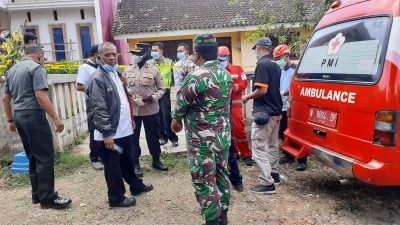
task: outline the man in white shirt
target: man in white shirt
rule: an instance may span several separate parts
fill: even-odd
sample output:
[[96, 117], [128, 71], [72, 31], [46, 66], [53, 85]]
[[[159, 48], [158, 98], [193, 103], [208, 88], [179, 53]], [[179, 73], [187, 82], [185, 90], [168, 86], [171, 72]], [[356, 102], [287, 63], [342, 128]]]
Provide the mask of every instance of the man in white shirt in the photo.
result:
[[93, 110], [95, 130], [94, 133], [94, 139], [99, 149], [103, 154], [104, 170], [104, 174], [108, 189], [108, 198], [110, 207], [130, 207], [136, 205], [136, 199], [125, 197], [125, 188], [124, 181], [129, 184], [131, 194], [135, 196], [153, 189], [152, 184], [144, 184], [142, 180], [137, 177], [134, 171], [133, 150], [133, 134], [135, 126], [133, 114], [133, 104], [128, 95], [125, 79], [117, 71], [118, 66], [117, 61], [118, 56], [116, 47], [112, 43], [106, 42], [99, 45], [99, 55], [101, 64], [90, 80], [86, 92], [89, 97], [90, 106]]
[[[76, 90], [78, 91], [85, 92], [89, 81], [94, 73], [98, 67], [98, 63], [96, 62], [98, 55], [98, 45], [92, 45], [89, 51], [89, 57], [86, 62], [79, 67], [78, 71], [78, 75], [76, 85]], [[88, 96], [86, 96], [87, 110], [86, 109], [87, 114], [88, 128], [90, 135], [90, 145], [89, 143], [90, 151], [90, 157], [92, 164], [93, 168], [97, 170], [103, 170], [103, 164], [99, 160], [100, 156], [99, 151], [96, 147], [94, 140], [94, 132], [93, 113], [89, 106], [88, 101]]]
[[180, 43], [178, 46], [177, 51], [177, 58], [180, 60], [173, 66], [175, 67], [173, 70], [175, 86], [175, 92], [177, 96], [179, 94], [184, 79], [186, 75], [193, 71], [196, 67], [196, 66], [193, 61], [190, 60], [190, 48], [188, 44], [184, 43]]

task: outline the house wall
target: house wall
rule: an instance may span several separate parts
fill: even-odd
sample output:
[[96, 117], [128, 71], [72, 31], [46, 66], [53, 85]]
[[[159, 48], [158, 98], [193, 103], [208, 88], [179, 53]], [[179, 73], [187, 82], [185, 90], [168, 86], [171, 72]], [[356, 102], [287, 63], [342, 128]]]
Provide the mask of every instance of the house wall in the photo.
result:
[[[91, 24], [92, 28], [92, 44], [98, 43], [96, 28], [95, 8], [84, 8], [85, 15], [85, 19], [82, 21], [80, 13], [81, 8], [74, 9], [57, 9], [58, 18], [55, 22], [52, 9], [40, 10], [30, 10], [32, 21], [26, 24], [28, 27], [37, 25], [39, 34], [38, 35], [40, 44], [44, 44], [45, 57], [49, 59], [55, 59], [52, 52], [52, 46], [47, 44], [54, 42], [51, 39], [51, 35], [49, 25], [64, 24], [65, 28], [65, 42], [73, 41], [72, 48], [73, 49], [72, 56], [69, 57], [67, 52], [67, 60], [75, 60], [83, 58], [79, 41], [79, 34], [77, 30], [77, 24]], [[15, 12], [11, 12], [11, 31], [21, 30], [21, 26], [23, 26], [25, 21], [27, 18], [27, 11], [17, 11]], [[66, 45], [66, 49], [69, 49], [69, 45]]]
[[[255, 60], [255, 56], [254, 51], [251, 50], [253, 44], [245, 42], [244, 33], [242, 32], [230, 32], [228, 33], [216, 33], [215, 36], [219, 38], [220, 37], [230, 37], [232, 46], [232, 63], [236, 65], [242, 65], [247, 66], [243, 68], [247, 71], [251, 71], [254, 70]], [[186, 36], [166, 37], [157, 37], [147, 38], [129, 39], [128, 42], [130, 48], [133, 48], [137, 43], [144, 42], [168, 41], [174, 41], [192, 39], [193, 41], [196, 35], [184, 35]]]
[[102, 38], [104, 42], [110, 42], [115, 43], [118, 49], [119, 53], [123, 53], [119, 55], [119, 64], [129, 64], [130, 59], [129, 50], [129, 46], [127, 42], [127, 40], [114, 40], [113, 36], [112, 35], [112, 29], [117, 12], [117, 7], [119, 0], [98, 0], [99, 2], [100, 11], [103, 37]]

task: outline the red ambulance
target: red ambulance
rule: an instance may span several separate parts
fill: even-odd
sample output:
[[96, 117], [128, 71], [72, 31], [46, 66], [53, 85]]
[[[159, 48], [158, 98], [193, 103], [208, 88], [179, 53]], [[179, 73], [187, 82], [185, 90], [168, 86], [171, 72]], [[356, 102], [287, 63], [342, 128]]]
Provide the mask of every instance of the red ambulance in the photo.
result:
[[289, 113], [289, 122], [282, 149], [297, 158], [302, 158], [310, 155], [343, 174], [354, 177], [366, 183], [378, 186], [400, 186], [400, 137], [398, 132], [399, 126], [400, 98], [400, 0], [342, 0], [334, 3], [318, 25], [303, 54], [291, 85], [290, 93], [291, 97]]

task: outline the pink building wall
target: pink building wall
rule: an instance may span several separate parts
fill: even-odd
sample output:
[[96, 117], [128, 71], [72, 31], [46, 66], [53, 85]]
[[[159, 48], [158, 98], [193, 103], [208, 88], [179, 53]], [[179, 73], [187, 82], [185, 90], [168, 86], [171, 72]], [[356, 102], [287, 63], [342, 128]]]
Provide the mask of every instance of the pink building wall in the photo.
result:
[[[112, 30], [114, 22], [117, 12], [117, 7], [119, 0], [99, 0], [101, 20], [102, 25], [103, 41], [106, 42], [110, 42], [114, 43], [117, 47], [119, 53], [129, 53], [129, 46], [127, 42], [127, 40], [114, 40], [114, 39], [112, 35]], [[119, 57], [119, 64], [123, 64], [125, 65], [129, 64], [130, 60], [130, 54], [121, 54]]]

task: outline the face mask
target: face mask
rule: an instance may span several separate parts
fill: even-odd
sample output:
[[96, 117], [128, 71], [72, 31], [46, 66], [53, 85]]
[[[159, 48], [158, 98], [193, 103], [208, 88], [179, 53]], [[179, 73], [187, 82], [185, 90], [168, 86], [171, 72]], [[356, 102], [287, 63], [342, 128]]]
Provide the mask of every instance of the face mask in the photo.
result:
[[153, 59], [159, 59], [161, 54], [159, 53], [161, 52], [151, 52], [151, 55]]
[[261, 57], [258, 53], [256, 56], [256, 60], [258, 61], [262, 58]]
[[177, 58], [181, 60], [182, 60], [186, 58], [186, 54], [184, 52], [181, 52], [177, 53]]
[[225, 69], [227, 68], [228, 64], [228, 62], [226, 61], [221, 61], [220, 64], [221, 67]]
[[286, 66], [286, 62], [285, 58], [283, 58], [274, 62], [282, 69]]
[[118, 69], [119, 65], [117, 64], [113, 67], [107, 64], [104, 64], [103, 67], [107, 72], [114, 72]]
[[96, 58], [96, 63], [97, 65], [101, 65], [101, 60], [97, 59]]
[[133, 61], [134, 62], [132, 63], [137, 64], [139, 63], [143, 60], [144, 56], [133, 55], [133, 59], [132, 57]]

